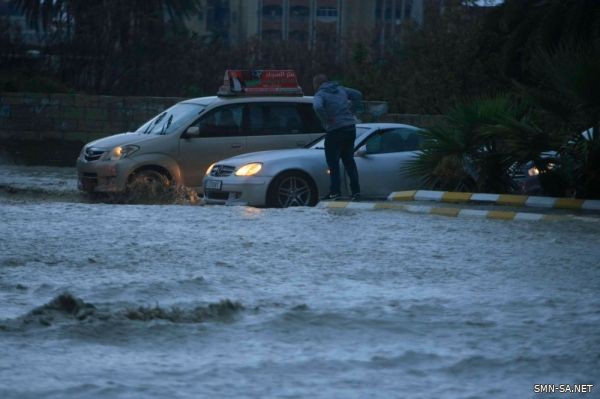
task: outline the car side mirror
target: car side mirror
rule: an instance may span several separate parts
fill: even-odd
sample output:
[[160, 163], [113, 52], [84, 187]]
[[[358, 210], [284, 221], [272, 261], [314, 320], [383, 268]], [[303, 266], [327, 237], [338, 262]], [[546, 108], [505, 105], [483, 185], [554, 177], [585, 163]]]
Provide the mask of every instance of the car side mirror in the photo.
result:
[[363, 145], [356, 150], [354, 155], [360, 157], [365, 157], [367, 154], [367, 147], [364, 145]]
[[191, 126], [187, 128], [183, 137], [186, 138], [199, 137], [200, 133], [200, 128], [197, 126]]

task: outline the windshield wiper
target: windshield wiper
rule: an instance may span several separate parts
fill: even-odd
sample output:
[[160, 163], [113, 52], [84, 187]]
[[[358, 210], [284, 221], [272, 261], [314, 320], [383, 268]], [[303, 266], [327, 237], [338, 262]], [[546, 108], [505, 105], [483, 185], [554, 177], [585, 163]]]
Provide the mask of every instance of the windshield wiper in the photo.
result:
[[146, 134], [150, 134], [155, 126], [157, 126], [164, 117], [166, 114], [166, 112], [162, 114], [156, 117], [156, 118], [148, 127], [143, 133]]
[[173, 115], [170, 115], [167, 121], [161, 130], [160, 135], [164, 135], [169, 127], [172, 121], [173, 117]]

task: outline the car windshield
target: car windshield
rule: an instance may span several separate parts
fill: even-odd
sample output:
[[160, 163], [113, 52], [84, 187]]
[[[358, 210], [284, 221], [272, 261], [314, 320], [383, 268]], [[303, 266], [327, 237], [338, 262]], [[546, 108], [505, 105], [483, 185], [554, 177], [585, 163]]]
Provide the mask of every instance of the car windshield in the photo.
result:
[[135, 131], [138, 133], [160, 135], [173, 133], [183, 126], [192, 122], [206, 107], [205, 105], [189, 103], [179, 103], [162, 112], [144, 124]]
[[[360, 141], [362, 136], [367, 132], [371, 130], [371, 128], [363, 127], [356, 127], [356, 135], [355, 146]], [[320, 137], [322, 138], [316, 139], [318, 140], [317, 142], [313, 144], [309, 144], [309, 147], [313, 149], [324, 149], [324, 144], [325, 136]]]

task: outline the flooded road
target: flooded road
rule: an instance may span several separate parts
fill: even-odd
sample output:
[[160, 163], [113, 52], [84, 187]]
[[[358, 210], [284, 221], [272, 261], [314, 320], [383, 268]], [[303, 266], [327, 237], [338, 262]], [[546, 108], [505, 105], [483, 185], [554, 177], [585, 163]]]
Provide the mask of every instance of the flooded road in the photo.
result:
[[576, 397], [598, 397], [600, 380], [600, 223], [580, 220], [553, 222], [510, 222], [481, 219], [460, 219], [386, 211], [360, 211], [311, 208], [267, 209], [181, 205], [121, 205], [84, 202], [76, 191], [74, 168], [29, 168], [0, 165], [0, 398], [226, 398], [545, 398], [566, 396], [534, 393], [533, 384], [594, 384], [594, 393]]

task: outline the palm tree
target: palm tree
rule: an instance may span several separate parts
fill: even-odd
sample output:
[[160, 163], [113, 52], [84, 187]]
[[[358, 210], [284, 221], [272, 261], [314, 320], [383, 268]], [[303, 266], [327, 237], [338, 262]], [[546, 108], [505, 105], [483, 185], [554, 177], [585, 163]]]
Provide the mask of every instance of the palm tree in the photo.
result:
[[487, 19], [484, 31], [486, 36], [482, 43], [487, 46], [489, 52], [501, 51], [503, 60], [502, 65], [502, 71], [508, 78], [523, 82], [529, 82], [533, 76], [530, 67], [535, 54], [540, 50], [547, 51], [566, 41], [584, 43], [592, 43], [600, 39], [600, 3], [596, 0], [505, 0], [501, 5], [497, 6]]
[[[519, 85], [523, 94], [531, 99], [537, 106], [555, 119], [554, 127], [550, 131], [555, 142], [559, 143], [555, 148], [559, 154], [560, 168], [555, 169], [549, 176], [553, 182], [559, 181], [562, 186], [562, 191], [582, 197], [600, 197], [600, 42], [588, 46], [584, 44], [562, 43], [553, 50], [536, 52], [531, 69], [539, 76], [535, 85]], [[581, 135], [584, 130], [587, 134]]]
[[[546, 191], [557, 195], [600, 196], [600, 133], [599, 129], [600, 113], [600, 2], [596, 0], [505, 0], [488, 18], [482, 42], [488, 54], [496, 54], [501, 73], [508, 82], [512, 82], [520, 94], [544, 113], [543, 130], [548, 136], [548, 143], [559, 155], [559, 167], [540, 176]], [[527, 151], [533, 139], [525, 129], [521, 138], [511, 134], [513, 150], [519, 152]], [[581, 136], [581, 131], [591, 129], [587, 140]]]
[[[539, 156], [542, 151], [547, 149], [547, 140], [543, 131], [539, 128], [528, 107], [517, 103], [507, 95], [499, 95], [492, 97], [482, 98], [459, 104], [446, 114], [443, 122], [424, 132], [425, 138], [420, 156], [412, 162], [409, 169], [412, 174], [421, 177], [428, 187], [441, 190], [489, 192], [513, 192], [517, 187], [511, 176], [511, 168]], [[532, 147], [527, 151], [515, 151], [515, 146], [522, 143], [525, 139]]]

